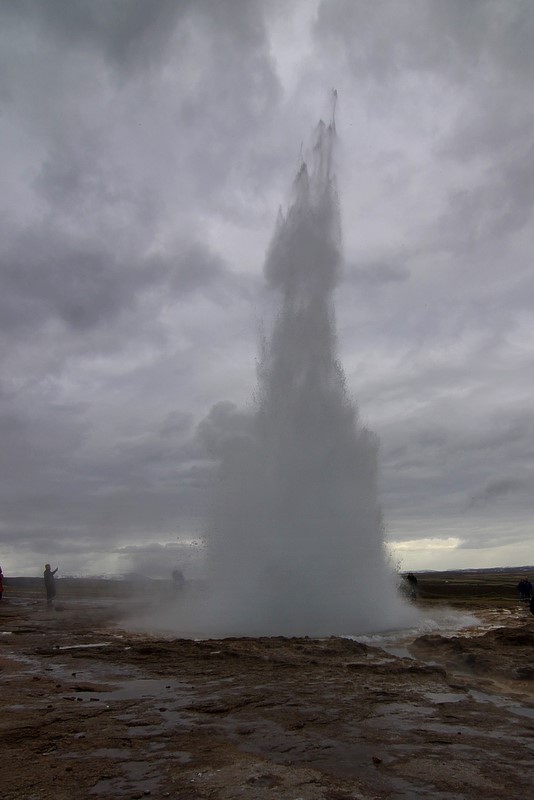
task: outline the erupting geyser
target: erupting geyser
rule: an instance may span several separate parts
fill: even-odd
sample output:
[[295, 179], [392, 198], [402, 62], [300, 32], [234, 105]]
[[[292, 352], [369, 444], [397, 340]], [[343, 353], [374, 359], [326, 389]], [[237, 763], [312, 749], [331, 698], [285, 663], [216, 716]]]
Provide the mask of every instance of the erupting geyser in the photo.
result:
[[210, 631], [223, 635], [345, 635], [400, 627], [411, 615], [396, 593], [396, 580], [385, 555], [383, 526], [377, 496], [377, 443], [374, 435], [361, 425], [356, 408], [346, 392], [344, 373], [337, 359], [333, 298], [341, 263], [339, 210], [331, 160], [336, 126], [318, 124], [310, 165], [302, 163], [294, 184], [294, 198], [286, 214], [280, 213], [265, 265], [266, 281], [280, 296], [280, 308], [270, 336], [263, 342], [258, 368], [258, 386], [250, 431], [231, 443], [220, 466], [208, 544], [210, 595], [207, 611]]

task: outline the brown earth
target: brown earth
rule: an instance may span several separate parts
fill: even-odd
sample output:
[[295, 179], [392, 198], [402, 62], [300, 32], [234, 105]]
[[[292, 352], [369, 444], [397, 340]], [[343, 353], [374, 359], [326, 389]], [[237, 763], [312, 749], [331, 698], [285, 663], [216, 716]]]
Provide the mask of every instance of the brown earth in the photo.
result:
[[428, 613], [451, 606], [475, 612], [481, 623], [463, 631], [399, 638], [384, 649], [344, 638], [234, 638], [198, 641], [133, 634], [124, 629], [125, 598], [96, 596], [94, 585], [59, 582], [59, 599], [55, 609], [48, 609], [33, 587], [8, 587], [0, 606], [0, 740], [2, 771], [0, 794], [3, 800], [70, 800], [153, 797], [186, 800], [253, 798], [259, 800], [345, 800], [360, 798], [427, 798], [440, 799], [526, 797], [531, 795], [534, 757], [534, 616], [514, 598], [514, 582], [487, 576], [481, 579], [438, 575], [421, 580], [419, 605]]

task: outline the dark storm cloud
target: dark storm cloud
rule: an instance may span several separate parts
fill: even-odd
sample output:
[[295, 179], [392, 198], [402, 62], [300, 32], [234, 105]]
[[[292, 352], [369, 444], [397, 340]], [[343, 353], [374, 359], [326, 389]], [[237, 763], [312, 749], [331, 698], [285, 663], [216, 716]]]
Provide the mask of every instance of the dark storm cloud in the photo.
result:
[[[70, 541], [74, 561], [87, 549], [104, 552], [109, 540], [136, 548], [201, 527], [216, 460], [250, 436], [250, 415], [240, 408], [253, 393], [255, 341], [262, 263], [279, 205], [299, 163], [299, 145], [324, 108], [324, 97], [333, 84], [340, 89], [339, 129], [344, 148], [338, 167], [348, 260], [336, 302], [349, 385], [382, 441], [382, 486], [387, 518], [420, 524], [414, 538], [463, 513], [472, 524], [486, 513], [528, 513], [528, 490], [498, 495], [500, 481], [532, 485], [531, 351], [533, 177], [532, 158], [534, 9], [529, 1], [326, 0], [318, 4], [296, 3], [290, 28], [287, 4], [262, 0], [23, 0], [0, 4], [0, 130], [3, 188], [0, 200], [0, 464], [3, 476], [1, 530], [5, 537], [49, 556]], [[154, 562], [165, 560], [165, 547], [154, 552]]]
[[4, 399], [0, 416], [0, 435], [3, 445], [0, 449], [0, 460], [2, 479], [1, 490], [6, 501], [11, 493], [17, 494], [28, 489], [37, 494], [51, 487], [55, 487], [60, 490], [63, 477], [69, 473], [73, 467], [72, 454], [82, 446], [87, 432], [87, 424], [84, 420], [84, 409], [82, 405], [70, 407], [62, 405], [28, 409], [28, 403], [15, 396], [8, 401]]
[[[353, 181], [366, 183], [354, 196], [359, 215], [346, 214], [356, 256], [351, 253], [338, 315], [348, 340], [345, 351], [354, 366], [348, 371], [349, 385], [354, 386], [364, 415], [369, 413], [382, 442], [382, 487], [387, 521], [402, 521], [404, 536], [427, 537], [430, 530], [461, 530], [465, 547], [501, 547], [522, 537], [511, 531], [517, 519], [520, 530], [531, 509], [530, 491], [509, 491], [504, 505], [486, 504], [492, 515], [485, 519], [483, 502], [466, 512], [470, 497], [503, 488], [502, 480], [516, 481], [524, 487], [532, 486], [531, 355], [532, 335], [528, 308], [532, 305], [532, 137], [534, 61], [534, 8], [528, 0], [512, 4], [481, 0], [459, 2], [326, 0], [320, 3], [313, 36], [322, 69], [328, 72], [333, 62], [340, 80], [341, 118], [343, 114], [343, 90], [356, 111], [342, 137], [358, 152], [351, 163]], [[493, 522], [501, 531], [492, 538], [485, 530]], [[373, 134], [381, 140], [378, 149], [368, 143]]]
[[[516, 511], [527, 512], [534, 487], [534, 473], [530, 466], [533, 453], [534, 415], [520, 411], [515, 415], [476, 413], [476, 407], [466, 411], [460, 404], [441, 404], [441, 410], [428, 407], [415, 416], [381, 429], [383, 473], [382, 477], [383, 499], [387, 509], [395, 509], [401, 516], [408, 513], [414, 518], [436, 514], [438, 508], [452, 519], [464, 517], [466, 512], [479, 511], [494, 501], [505, 500], [504, 518], [512, 519]], [[476, 542], [478, 535], [475, 529], [472, 534]], [[501, 476], [504, 470], [508, 473], [506, 477]]]
[[157, 0], [147, 3], [142, 0], [73, 0], [50, 0], [44, 4], [36, 0], [22, 0], [10, 9], [11, 15], [36, 21], [57, 39], [57, 44], [71, 48], [89, 47], [100, 50], [107, 58], [129, 67], [137, 60], [156, 60], [167, 44], [177, 20], [191, 7], [191, 0]]
[[191, 424], [192, 415], [184, 412], [172, 411], [165, 417], [160, 426], [158, 433], [163, 438], [171, 438], [178, 437], [188, 430]]
[[44, 410], [41, 420], [15, 412], [0, 416], [0, 435], [4, 444], [0, 458], [2, 516], [5, 529], [4, 543], [40, 540], [50, 542], [65, 534], [74, 540], [81, 537], [86, 543], [111, 542], [117, 537], [178, 530], [179, 524], [199, 517], [205, 502], [205, 494], [212, 468], [204, 460], [192, 437], [193, 430], [191, 416], [174, 414], [160, 423], [159, 429], [148, 430], [135, 441], [115, 439], [108, 447], [100, 447], [96, 454], [91, 455], [91, 432], [79, 409], [58, 408], [54, 420], [50, 409]]
[[498, 501], [525, 490], [526, 488], [523, 482], [514, 478], [504, 478], [497, 480], [493, 480], [473, 495], [469, 502], [469, 507], [473, 508], [479, 506]]
[[177, 248], [176, 257], [174, 263], [159, 263], [157, 259], [150, 265], [153, 269], [159, 266], [161, 274], [167, 278], [173, 296], [180, 298], [196, 292], [204, 292], [218, 302], [223, 302], [231, 295], [240, 295], [250, 298], [253, 292], [254, 284], [254, 279], [236, 275], [219, 255], [197, 242], [190, 243], [184, 242], [181, 248]]
[[356, 284], [362, 284], [381, 285], [387, 283], [395, 283], [404, 281], [409, 278], [409, 271], [402, 265], [397, 265], [384, 262], [378, 261], [369, 264], [349, 265], [345, 268], [347, 280]]
[[111, 323], [122, 313], [134, 313], [136, 304], [143, 294], [158, 289], [176, 300], [183, 300], [194, 292], [210, 292], [210, 287], [232, 286], [232, 277], [222, 259], [197, 243], [186, 244], [182, 251], [162, 257], [137, 260], [134, 253], [115, 254], [99, 242], [71, 237], [43, 229], [23, 232], [0, 256], [0, 327], [4, 333], [22, 328], [36, 329], [51, 319], [61, 320], [71, 331], [81, 333], [93, 327]]
[[117, 538], [167, 537], [180, 530], [198, 527], [206, 503], [205, 490], [214, 468], [195, 434], [194, 414], [203, 416], [206, 391], [199, 376], [216, 389], [226, 370], [225, 340], [237, 339], [242, 322], [221, 324], [223, 314], [252, 297], [254, 279], [237, 272], [220, 251], [215, 225], [224, 232], [227, 217], [244, 228], [254, 219], [263, 175], [275, 167], [263, 126], [265, 114], [276, 103], [281, 89], [272, 66], [261, 3], [249, 2], [49, 2], [23, 2], [0, 7], [0, 92], [3, 103], [4, 160], [0, 260], [0, 318], [3, 363], [0, 411], [2, 486], [2, 529], [4, 542], [27, 543], [28, 552], [68, 550], [74, 560], [83, 549], [99, 551]]
[[502, 159], [498, 167], [489, 164], [480, 185], [471, 189], [463, 189], [450, 195], [448, 212], [438, 224], [443, 237], [439, 243], [444, 244], [456, 250], [474, 247], [482, 241], [486, 246], [493, 241], [500, 242], [505, 237], [524, 227], [530, 221], [534, 208], [534, 169], [533, 162], [534, 148], [531, 143], [522, 142], [510, 155]]
[[197, 435], [199, 443], [210, 457], [220, 459], [232, 448], [247, 439], [252, 433], [252, 416], [238, 409], [234, 404], [228, 401], [221, 401], [213, 406], [207, 416], [198, 424]]
[[[424, 462], [442, 464], [448, 460], [453, 466], [460, 457], [470, 458], [482, 464], [481, 457], [489, 451], [497, 462], [511, 464], [516, 460], [518, 465], [534, 451], [534, 416], [521, 410], [513, 416], [509, 410], [505, 417], [502, 413], [477, 414], [477, 405], [465, 410], [459, 402], [438, 402], [438, 409], [442, 413], [436, 415], [432, 404], [422, 409], [417, 414], [403, 420], [403, 426], [407, 428], [407, 437], [396, 424], [388, 430], [384, 428], [384, 456], [394, 469], [403, 469], [406, 458], [422, 457]], [[462, 472], [459, 476], [459, 483], [465, 479]], [[485, 466], [480, 466], [478, 475]], [[471, 478], [477, 482], [477, 475]], [[492, 465], [485, 465], [486, 469]]]
[[[223, 202], [220, 183], [233, 170], [243, 171], [242, 189], [246, 190], [246, 165], [263, 170], [264, 157], [247, 137], [261, 129], [265, 113], [276, 103], [280, 88], [272, 66], [260, 3], [229, 2], [169, 3], [89, 2], [23, 3], [0, 11], [13, 26], [4, 28], [8, 44], [4, 51], [3, 65], [13, 91], [8, 92], [14, 117], [27, 135], [38, 140], [34, 155], [39, 184], [49, 200], [64, 206], [73, 204], [86, 215], [102, 202], [130, 216], [140, 202], [152, 218], [159, 216], [168, 193], [179, 189], [185, 203], [201, 198], [204, 203]], [[143, 56], [146, 49], [154, 63], [149, 70]], [[137, 57], [141, 60], [139, 71], [131, 68]], [[32, 62], [25, 57], [31, 47]], [[160, 184], [154, 192], [153, 178]]]
[[450, 0], [430, 3], [425, 0], [405, 0], [402, 4], [392, 0], [376, 0], [372, 3], [361, 0], [326, 0], [320, 4], [317, 21], [316, 34], [321, 37], [331, 37], [343, 43], [347, 49], [348, 61], [357, 75], [383, 80], [388, 80], [407, 70], [422, 73], [440, 72], [453, 81], [463, 80], [474, 69], [486, 69], [487, 63], [498, 59], [504, 68], [520, 76], [534, 63], [531, 44], [534, 31], [532, 8], [529, 0], [522, 0], [506, 6], [496, 0]]
[[99, 251], [93, 242], [76, 247], [75, 243], [51, 238], [49, 233], [44, 236], [34, 232], [27, 232], [14, 245], [11, 251], [3, 255], [0, 271], [2, 285], [0, 323], [5, 330], [22, 326], [37, 327], [51, 317], [58, 317], [70, 328], [83, 330], [108, 320], [117, 314], [121, 308], [130, 304], [136, 293], [136, 275], [130, 274], [126, 283], [122, 273], [112, 261], [109, 253]]
[[[320, 41], [333, 42], [342, 46], [344, 63], [361, 86], [370, 81], [384, 104], [380, 111], [386, 117], [395, 109], [412, 106], [423, 127], [425, 110], [435, 108], [436, 121], [444, 108], [450, 103], [454, 116], [444, 129], [433, 131], [435, 157], [443, 160], [443, 169], [456, 162], [466, 168], [465, 184], [450, 192], [448, 212], [437, 220], [432, 234], [434, 247], [450, 248], [457, 253], [492, 239], [496, 241], [527, 224], [533, 212], [532, 145], [530, 133], [534, 111], [530, 86], [534, 80], [534, 10], [529, 0], [508, 4], [487, 0], [431, 2], [424, 0], [380, 0], [370, 3], [365, 0], [336, 0], [320, 4], [316, 32]], [[426, 108], [416, 106], [417, 86], [426, 92]]]
[[178, 43], [185, 43], [193, 33], [189, 25], [190, 20], [201, 21], [224, 38], [225, 29], [230, 39], [247, 43], [252, 47], [263, 47], [265, 39], [260, 3], [253, 0], [152, 0], [148, 3], [143, 0], [50, 0], [46, 4], [35, 0], [22, 0], [16, 4], [8, 4], [3, 8], [8, 22], [28, 21], [41, 28], [44, 35], [50, 34], [59, 46], [77, 50], [86, 49], [99, 52], [117, 68], [128, 71], [137, 65], [143, 67], [156, 65], [167, 57], [166, 50], [177, 30], [179, 34]]

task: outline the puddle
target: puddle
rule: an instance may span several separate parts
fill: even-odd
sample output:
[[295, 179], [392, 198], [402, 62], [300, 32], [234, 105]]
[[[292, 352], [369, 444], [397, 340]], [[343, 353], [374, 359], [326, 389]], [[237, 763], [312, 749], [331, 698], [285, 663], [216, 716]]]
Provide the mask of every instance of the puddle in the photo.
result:
[[74, 650], [95, 648], [111, 646], [112, 642], [103, 642], [83, 644], [70, 645], [66, 645], [62, 646], [56, 645], [54, 649], [62, 651]]
[[411, 654], [406, 646], [394, 645], [383, 644], [380, 648], [389, 654], [402, 659], [406, 659], [415, 660], [414, 656]]
[[[91, 752], [85, 757], [90, 758], [106, 758], [120, 761], [121, 763], [130, 759], [132, 754], [129, 748], [100, 748], [89, 751]], [[65, 758], [80, 759], [80, 753], [71, 753], [69, 754], [65, 754]]]
[[[105, 671], [97, 667], [80, 669], [77, 665], [74, 672], [71, 664], [53, 662], [43, 667], [43, 661], [35, 656], [31, 656], [20, 653], [6, 653], [5, 657], [19, 665], [26, 674], [33, 676], [42, 677], [44, 672], [48, 678], [62, 684], [63, 691], [68, 692], [71, 699], [86, 699], [90, 697], [97, 698], [101, 700], [106, 699], [117, 684], [126, 686], [131, 683], [135, 684], [136, 680], [131, 674], [140, 674], [140, 669], [130, 666], [111, 664], [107, 665]], [[78, 682], [96, 682], [100, 685], [107, 683], [111, 684], [110, 692], [79, 692], [69, 690], [69, 686], [73, 685], [74, 680]], [[169, 679], [155, 683], [169, 685]], [[68, 658], [71, 655], [67, 652], [64, 657]]]
[[[175, 707], [177, 702], [186, 706], [190, 701], [189, 695], [190, 685], [171, 681], [167, 679], [135, 679], [126, 681], [117, 687], [102, 691], [89, 691], [79, 690], [72, 694], [77, 699], [95, 699], [102, 700], [108, 703], [114, 701], [152, 699], [157, 699], [160, 703], [171, 702]], [[188, 698], [184, 697], [185, 692], [189, 693]], [[178, 701], [178, 695], [182, 697]]]
[[386, 704], [378, 704], [373, 711], [373, 720], [378, 720], [391, 717], [401, 717], [405, 715], [407, 719], [411, 721], [416, 718], [420, 718], [433, 716], [435, 712], [432, 707], [426, 706], [417, 706], [410, 703], [395, 702], [391, 702]]
[[534, 719], [534, 706], [527, 706], [504, 696], [496, 695], [492, 695], [478, 690], [470, 689], [467, 694], [478, 703], [488, 703], [498, 708], [504, 708], [512, 714]]
[[159, 787], [162, 777], [154, 772], [161, 767], [155, 767], [152, 763], [143, 761], [127, 761], [120, 764], [122, 775], [102, 778], [89, 790], [89, 795], [118, 798], [125, 797], [130, 798], [144, 795], [158, 797], [159, 793]]
[[422, 695], [430, 701], [435, 704], [457, 703], [460, 702], [466, 698], [466, 693], [438, 692], [426, 692]]

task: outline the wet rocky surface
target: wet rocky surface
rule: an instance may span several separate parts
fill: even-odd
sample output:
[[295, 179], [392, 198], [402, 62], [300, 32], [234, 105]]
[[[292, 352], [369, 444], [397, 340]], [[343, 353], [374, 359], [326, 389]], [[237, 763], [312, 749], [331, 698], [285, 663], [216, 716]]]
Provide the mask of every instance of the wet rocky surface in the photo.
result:
[[384, 648], [345, 638], [234, 638], [199, 641], [130, 633], [123, 627], [118, 606], [88, 599], [47, 609], [40, 600], [21, 597], [0, 604], [0, 741], [3, 769], [1, 796], [5, 800], [169, 797], [177, 800], [257, 798], [289, 800], [346, 800], [360, 798], [431, 798], [449, 800], [530, 796], [534, 755], [534, 619], [523, 607], [477, 609], [482, 624], [455, 634], [434, 632], [405, 638], [396, 648]]

